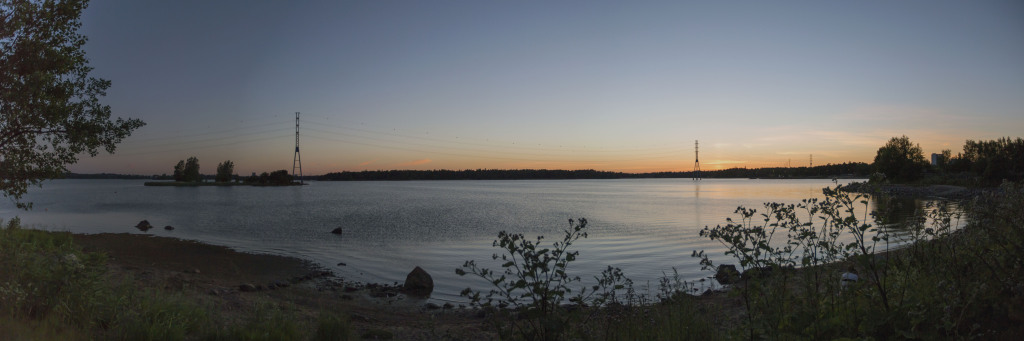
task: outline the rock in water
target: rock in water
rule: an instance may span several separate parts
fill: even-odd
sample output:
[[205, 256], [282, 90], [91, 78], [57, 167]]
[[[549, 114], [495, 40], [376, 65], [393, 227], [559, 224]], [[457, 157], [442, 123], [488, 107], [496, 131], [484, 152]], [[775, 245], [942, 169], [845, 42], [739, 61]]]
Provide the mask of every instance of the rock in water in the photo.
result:
[[735, 266], [730, 264], [720, 265], [717, 272], [715, 278], [719, 283], [725, 285], [735, 283], [739, 279], [740, 275]]
[[135, 227], [144, 232], [154, 227], [147, 221], [149, 220], [141, 220]]
[[432, 278], [427, 272], [418, 266], [408, 274], [404, 284], [403, 291], [412, 296], [426, 297], [430, 295], [434, 286]]
[[174, 230], [174, 227], [173, 227], [169, 225], [168, 225], [163, 228], [166, 230]]
[[339, 235], [342, 235], [343, 231], [344, 230], [340, 227], [337, 228], [331, 231], [331, 233]]

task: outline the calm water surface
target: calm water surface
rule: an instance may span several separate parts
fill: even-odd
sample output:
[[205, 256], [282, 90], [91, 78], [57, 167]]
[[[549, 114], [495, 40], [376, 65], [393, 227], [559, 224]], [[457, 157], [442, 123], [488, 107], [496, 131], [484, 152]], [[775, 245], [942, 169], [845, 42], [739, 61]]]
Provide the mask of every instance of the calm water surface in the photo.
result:
[[[461, 301], [457, 293], [467, 286], [486, 288], [485, 281], [454, 275], [454, 269], [470, 258], [489, 265], [491, 255], [498, 251], [490, 245], [500, 230], [546, 236], [546, 245], [558, 238], [570, 219], [584, 217], [589, 221], [589, 237], [578, 241], [579, 259], [570, 265], [570, 271], [589, 279], [609, 265], [620, 267], [641, 288], [648, 283], [656, 291], [658, 278], [675, 267], [685, 279], [693, 280], [708, 276], [690, 255], [693, 250], [707, 250], [726, 263], [720, 244], [698, 237], [698, 231], [705, 226], [723, 224], [738, 206], [759, 207], [764, 201], [795, 203], [804, 198], [821, 197], [821, 188], [833, 185], [831, 180], [771, 180], [715, 179], [696, 182], [686, 179], [634, 179], [626, 180], [426, 181], [386, 182], [312, 182], [302, 187], [145, 187], [142, 180], [55, 180], [32, 190], [24, 199], [35, 203], [32, 212], [18, 211], [9, 201], [0, 206], [0, 218], [21, 217], [24, 226], [81, 233], [142, 233], [132, 226], [145, 218], [157, 227], [148, 233], [228, 246], [238, 250], [292, 256], [312, 260], [348, 280], [385, 283], [402, 282], [410, 270], [419, 265], [433, 275], [436, 285], [433, 300]], [[343, 237], [328, 233], [336, 227], [344, 228]], [[175, 226], [173, 232], [161, 229], [165, 225]]]

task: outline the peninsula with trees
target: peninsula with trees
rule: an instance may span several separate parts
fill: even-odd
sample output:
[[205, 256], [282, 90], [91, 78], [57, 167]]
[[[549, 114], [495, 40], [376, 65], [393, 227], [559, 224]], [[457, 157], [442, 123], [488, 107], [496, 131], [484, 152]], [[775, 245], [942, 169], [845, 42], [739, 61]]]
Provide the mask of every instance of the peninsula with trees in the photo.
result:
[[180, 160], [174, 167], [172, 181], [157, 181], [145, 182], [144, 186], [165, 186], [184, 187], [207, 186], [236, 186], [240, 185], [257, 186], [285, 186], [302, 185], [302, 182], [296, 182], [293, 176], [285, 170], [279, 170], [268, 173], [264, 172], [258, 175], [254, 174], [248, 177], [243, 178], [234, 173], [234, 163], [229, 160], [219, 163], [217, 167], [217, 171], [212, 182], [208, 181], [210, 177], [202, 175], [199, 171], [200, 167], [198, 159], [194, 156], [184, 160]]

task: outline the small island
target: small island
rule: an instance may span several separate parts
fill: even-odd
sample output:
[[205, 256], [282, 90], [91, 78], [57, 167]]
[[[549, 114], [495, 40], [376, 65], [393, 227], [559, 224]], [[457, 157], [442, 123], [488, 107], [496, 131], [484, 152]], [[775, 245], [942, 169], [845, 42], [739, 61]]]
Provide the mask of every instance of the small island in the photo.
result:
[[195, 187], [204, 186], [301, 186], [303, 182], [296, 182], [293, 176], [285, 170], [278, 170], [270, 173], [264, 172], [259, 175], [254, 174], [244, 179], [233, 173], [234, 165], [232, 161], [228, 160], [218, 164], [216, 175], [213, 182], [207, 182], [203, 175], [199, 173], [199, 165], [197, 157], [191, 157], [186, 161], [180, 160], [174, 168], [173, 181], [156, 181], [144, 182], [145, 186]]

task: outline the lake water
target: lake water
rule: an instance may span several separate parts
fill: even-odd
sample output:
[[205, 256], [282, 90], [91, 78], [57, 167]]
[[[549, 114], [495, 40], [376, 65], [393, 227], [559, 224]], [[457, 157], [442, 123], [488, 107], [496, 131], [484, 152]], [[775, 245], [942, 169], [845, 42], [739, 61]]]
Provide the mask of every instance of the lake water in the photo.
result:
[[[544, 246], [559, 239], [570, 218], [586, 217], [590, 237], [576, 241], [579, 257], [568, 270], [588, 280], [609, 265], [622, 268], [641, 290], [648, 282], [652, 291], [657, 289], [658, 278], [676, 268], [684, 279], [693, 280], [708, 276], [690, 254], [695, 250], [708, 250], [718, 261], [736, 263], [722, 255], [722, 245], [698, 236], [700, 228], [725, 223], [739, 205], [758, 208], [765, 202], [797, 203], [801, 199], [821, 196], [821, 188], [834, 184], [829, 180], [668, 179], [631, 179], [627, 180], [419, 181], [389, 182], [309, 182], [307, 186], [279, 187], [147, 187], [137, 180], [54, 180], [32, 189], [24, 199], [35, 203], [32, 211], [18, 211], [9, 200], [0, 207], [0, 218], [21, 217], [23, 226], [80, 233], [142, 233], [133, 226], [145, 218], [155, 226], [148, 234], [181, 238], [228, 246], [241, 251], [286, 255], [312, 260], [347, 280], [384, 283], [401, 282], [414, 266], [421, 266], [435, 278], [434, 300], [463, 301], [457, 294], [466, 287], [487, 288], [482, 280], [454, 275], [454, 269], [469, 260], [491, 265], [491, 254], [501, 251], [491, 246], [500, 230], [546, 236]], [[328, 233], [338, 226], [344, 229], [342, 237]], [[176, 227], [172, 232], [161, 228], [167, 224]]]

